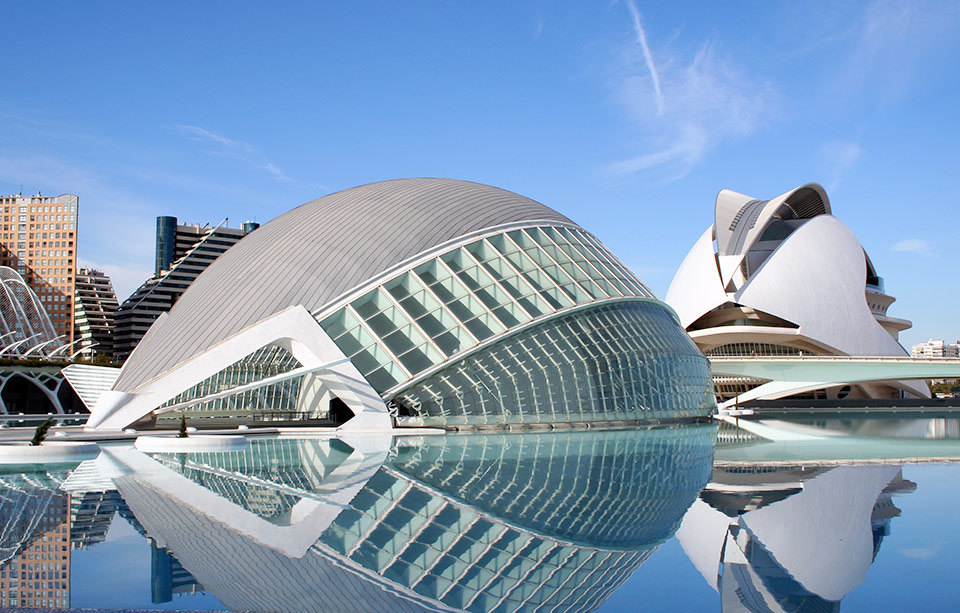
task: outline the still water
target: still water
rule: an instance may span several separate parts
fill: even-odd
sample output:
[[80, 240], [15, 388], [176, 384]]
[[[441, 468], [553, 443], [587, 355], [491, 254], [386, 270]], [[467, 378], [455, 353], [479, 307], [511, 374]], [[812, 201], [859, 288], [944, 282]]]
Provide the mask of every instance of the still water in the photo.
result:
[[960, 423], [957, 419], [854, 420], [839, 417], [634, 430], [389, 437], [357, 436], [353, 439], [253, 438], [245, 450], [215, 453], [143, 454], [130, 445], [104, 445], [97, 459], [70, 465], [7, 466], [0, 468], [0, 607], [378, 611], [553, 611], [804, 611], [953, 610], [959, 601], [960, 533], [956, 528], [960, 498]]

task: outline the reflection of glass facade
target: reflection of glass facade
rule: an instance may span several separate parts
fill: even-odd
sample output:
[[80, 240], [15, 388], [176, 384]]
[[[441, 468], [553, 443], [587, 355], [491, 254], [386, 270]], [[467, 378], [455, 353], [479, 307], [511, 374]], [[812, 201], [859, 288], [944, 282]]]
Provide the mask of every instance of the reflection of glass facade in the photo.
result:
[[702, 415], [711, 404], [712, 384], [704, 359], [666, 311], [650, 302], [617, 302], [573, 312], [526, 329], [457, 362], [397, 394], [394, 399], [402, 416], [409, 415], [408, 422], [419, 425], [457, 425], [511, 423], [548, 423], [675, 418]]
[[[594, 610], [674, 533], [684, 513], [710, 476], [715, 425], [697, 425], [663, 429], [397, 438], [381, 466], [372, 465], [362, 479], [343, 468], [357, 461], [356, 452], [338, 441], [252, 439], [247, 450], [225, 453], [155, 454], [163, 467], [161, 487], [147, 473], [122, 477], [117, 486], [137, 516], [199, 582], [232, 610], [462, 610], [473, 611]], [[179, 498], [173, 472], [217, 494], [217, 508], [199, 509]], [[311, 534], [304, 554], [281, 553], [267, 534]], [[318, 524], [307, 515], [324, 500], [338, 500], [330, 523]], [[249, 516], [233, 524], [234, 505], [269, 522], [270, 532], [259, 533]], [[352, 492], [346, 501], [337, 497], [342, 487]], [[287, 525], [291, 532], [272, 532]]]
[[324, 318], [320, 324], [376, 390], [381, 394], [440, 364], [455, 355], [522, 324], [572, 306], [613, 298], [654, 298], [653, 294], [595, 239], [583, 231], [561, 227], [533, 227], [493, 235], [453, 249], [395, 277]]

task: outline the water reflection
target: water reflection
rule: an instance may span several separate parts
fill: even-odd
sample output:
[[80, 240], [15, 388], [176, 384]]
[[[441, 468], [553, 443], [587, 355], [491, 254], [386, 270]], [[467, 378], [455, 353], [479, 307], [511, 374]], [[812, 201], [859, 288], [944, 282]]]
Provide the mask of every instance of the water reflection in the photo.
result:
[[709, 483], [685, 517], [676, 537], [704, 579], [720, 594], [723, 611], [839, 611], [840, 601], [863, 581], [885, 535], [889, 534], [890, 519], [900, 514], [890, 496], [915, 490], [916, 484], [903, 479], [899, 466], [842, 466], [821, 468], [717, 465]]
[[28, 606], [33, 607], [70, 608], [70, 553], [71, 524], [69, 497], [58, 490], [67, 476], [69, 467], [59, 466], [46, 471], [35, 471], [27, 467], [28, 473], [17, 472], [16, 468], [0, 472], [0, 568], [0, 607]]
[[[0, 477], [0, 606], [70, 606], [70, 556], [92, 548], [105, 554], [95, 563], [106, 573], [124, 573], [124, 560], [107, 558], [110, 526], [125, 520], [145, 541], [136, 540], [149, 560], [149, 582], [138, 600], [122, 606], [142, 608], [184, 596], [179, 608], [196, 608], [195, 592], [207, 592], [233, 610], [464, 610], [477, 611], [554, 610], [589, 611], [597, 608], [634, 573], [673, 535], [728, 611], [836, 611], [845, 596], [864, 580], [898, 511], [891, 496], [915, 490], [896, 465], [849, 465], [713, 460], [717, 427], [702, 425], [641, 431], [453, 435], [397, 438], [358, 435], [352, 439], [253, 439], [245, 450], [222, 453], [144, 454], [129, 446], [104, 446], [98, 459], [76, 465], [7, 467]], [[744, 448], [745, 442], [731, 439], [723, 445]]]
[[302, 610], [314, 605], [343, 610], [512, 610], [542, 607], [590, 611], [615, 589], [672, 533], [710, 474], [714, 428], [702, 427], [645, 431], [403, 438], [391, 446], [378, 446], [373, 439], [357, 439], [352, 447], [339, 441], [262, 440], [237, 453], [146, 456], [132, 449], [107, 450], [98, 462], [112, 471], [114, 484], [149, 536], [173, 555], [192, 576], [230, 608], [254, 610]]

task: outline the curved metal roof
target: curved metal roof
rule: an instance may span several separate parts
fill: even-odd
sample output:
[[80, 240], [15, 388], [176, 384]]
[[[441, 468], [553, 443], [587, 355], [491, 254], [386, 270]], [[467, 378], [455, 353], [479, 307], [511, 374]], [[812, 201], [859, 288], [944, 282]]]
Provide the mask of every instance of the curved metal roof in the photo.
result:
[[509, 224], [535, 222], [573, 224], [568, 218], [537, 202], [497, 187], [450, 179], [416, 178], [371, 183], [325, 196], [287, 212], [245, 237], [204, 271], [165, 317], [158, 319], [127, 361], [114, 389], [131, 392], [159, 374], [246, 327], [289, 306], [300, 304], [314, 312], [370, 279], [430, 249], [469, 234]]

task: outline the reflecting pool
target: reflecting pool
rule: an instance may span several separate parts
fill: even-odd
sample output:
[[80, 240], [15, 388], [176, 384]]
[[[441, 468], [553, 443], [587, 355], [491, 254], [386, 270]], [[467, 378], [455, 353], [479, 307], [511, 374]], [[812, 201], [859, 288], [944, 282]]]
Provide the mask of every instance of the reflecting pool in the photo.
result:
[[850, 425], [838, 420], [705, 424], [646, 429], [334, 438], [251, 438], [246, 449], [225, 452], [144, 454], [128, 444], [103, 445], [98, 458], [77, 464], [0, 466], [0, 607], [378, 611], [617, 611], [621, 610], [824, 611], [939, 609], [955, 605], [960, 589], [951, 577], [960, 559], [960, 540], [952, 528], [960, 501], [960, 447], [955, 420]]

